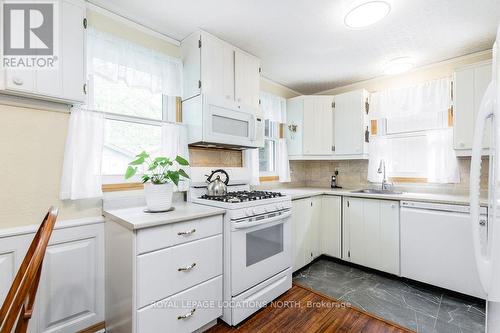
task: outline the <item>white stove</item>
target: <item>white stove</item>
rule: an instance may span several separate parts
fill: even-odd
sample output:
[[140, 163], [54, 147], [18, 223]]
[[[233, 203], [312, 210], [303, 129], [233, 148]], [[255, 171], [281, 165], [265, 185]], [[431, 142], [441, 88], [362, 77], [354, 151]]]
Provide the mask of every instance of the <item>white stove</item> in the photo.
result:
[[246, 184], [240, 185], [228, 185], [228, 195], [220, 197], [206, 197], [206, 187], [201, 184], [197, 186], [193, 184], [189, 192], [189, 200], [195, 203], [227, 209], [224, 219], [224, 308], [222, 319], [230, 325], [236, 325], [292, 287], [292, 266], [291, 197], [278, 192], [260, 191], [250, 191], [250, 186]]

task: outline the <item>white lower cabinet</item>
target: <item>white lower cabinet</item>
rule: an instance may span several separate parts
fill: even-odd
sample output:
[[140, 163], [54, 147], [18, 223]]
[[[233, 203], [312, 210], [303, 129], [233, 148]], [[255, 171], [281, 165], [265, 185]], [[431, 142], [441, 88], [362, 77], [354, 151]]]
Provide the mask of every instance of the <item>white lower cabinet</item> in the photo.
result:
[[172, 332], [192, 332], [197, 330], [221, 315], [219, 304], [222, 300], [222, 276], [218, 276], [180, 293], [151, 305], [137, 311], [137, 332], [143, 333]]
[[183, 222], [162, 225], [136, 230], [129, 230], [111, 218], [106, 223], [106, 327], [109, 332], [127, 333], [172, 332], [193, 332], [214, 321], [222, 315], [222, 263], [223, 257], [222, 214]]
[[399, 202], [385, 200], [354, 198], [344, 198], [343, 241], [343, 259], [354, 263], [396, 275], [400, 275], [399, 254]]
[[[74, 222], [58, 221], [47, 248], [43, 264], [43, 268], [32, 319], [30, 320], [28, 332], [33, 333], [51, 332], [56, 333], [70, 333], [79, 331], [104, 321], [104, 228], [101, 218], [97, 216], [96, 220], [80, 221], [74, 226]], [[22, 232], [17, 232], [10, 236], [0, 234], [0, 305], [7, 293], [20, 265], [35, 234], [34, 230], [27, 232], [24, 227]]]
[[322, 198], [322, 203], [319, 229], [321, 248], [321, 253], [336, 258], [341, 258], [341, 241], [342, 233], [341, 235], [342, 209], [342, 197], [338, 196], [324, 195]]
[[292, 203], [292, 216], [294, 253], [293, 268], [295, 271], [303, 267], [319, 256], [325, 254], [335, 257], [340, 257], [341, 231], [341, 197], [329, 196], [320, 196], [322, 195], [295, 200]]
[[311, 198], [305, 198], [292, 201], [292, 224], [293, 246], [293, 270], [295, 271], [301, 268], [310, 262], [307, 254], [309, 253], [309, 238], [307, 235], [308, 226], [310, 225], [311, 217]]

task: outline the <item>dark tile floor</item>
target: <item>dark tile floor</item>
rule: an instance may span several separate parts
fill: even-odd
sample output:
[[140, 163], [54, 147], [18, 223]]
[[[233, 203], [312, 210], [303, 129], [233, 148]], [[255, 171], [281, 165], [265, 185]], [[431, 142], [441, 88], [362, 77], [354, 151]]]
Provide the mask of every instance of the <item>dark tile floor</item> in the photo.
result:
[[418, 285], [383, 275], [349, 266], [338, 262], [325, 259], [321, 259], [294, 275], [294, 281], [340, 300], [349, 302], [354, 306], [384, 318], [421, 333], [484, 333], [485, 307], [484, 302], [475, 302], [451, 296], [440, 291], [428, 289]]

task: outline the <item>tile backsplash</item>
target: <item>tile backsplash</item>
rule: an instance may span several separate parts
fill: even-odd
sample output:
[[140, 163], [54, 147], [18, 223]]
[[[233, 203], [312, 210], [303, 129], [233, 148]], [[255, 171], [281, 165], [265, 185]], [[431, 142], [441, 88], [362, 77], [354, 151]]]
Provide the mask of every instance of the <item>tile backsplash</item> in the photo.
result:
[[[338, 180], [338, 185], [347, 188], [358, 188], [374, 186], [375, 184], [368, 182], [367, 178], [368, 166], [368, 160], [347, 160], [345, 161], [290, 161], [291, 177], [291, 183], [287, 183], [287, 187], [296, 187], [300, 186], [317, 187], [329, 187], [331, 178], [336, 169], [339, 171]], [[461, 193], [469, 191], [470, 157], [462, 157], [458, 159], [460, 176], [460, 183], [454, 184], [394, 184], [398, 187], [410, 188], [415, 191], [422, 190], [439, 192], [443, 191]], [[481, 188], [486, 190], [488, 182], [488, 169], [489, 161], [487, 157], [483, 158], [481, 181]]]

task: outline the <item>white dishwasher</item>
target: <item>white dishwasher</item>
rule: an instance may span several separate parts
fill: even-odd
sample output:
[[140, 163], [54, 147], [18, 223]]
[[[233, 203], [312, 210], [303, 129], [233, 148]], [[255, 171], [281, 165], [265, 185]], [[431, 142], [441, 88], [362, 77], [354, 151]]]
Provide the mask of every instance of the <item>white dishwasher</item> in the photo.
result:
[[[475, 262], [472, 241], [469, 211], [469, 206], [403, 201], [401, 205], [401, 225], [401, 275], [404, 277], [484, 299], [486, 296], [481, 286]], [[484, 250], [487, 237], [487, 209], [483, 206], [480, 212], [481, 216], [480, 223], [483, 227], [481, 235], [482, 244]]]

